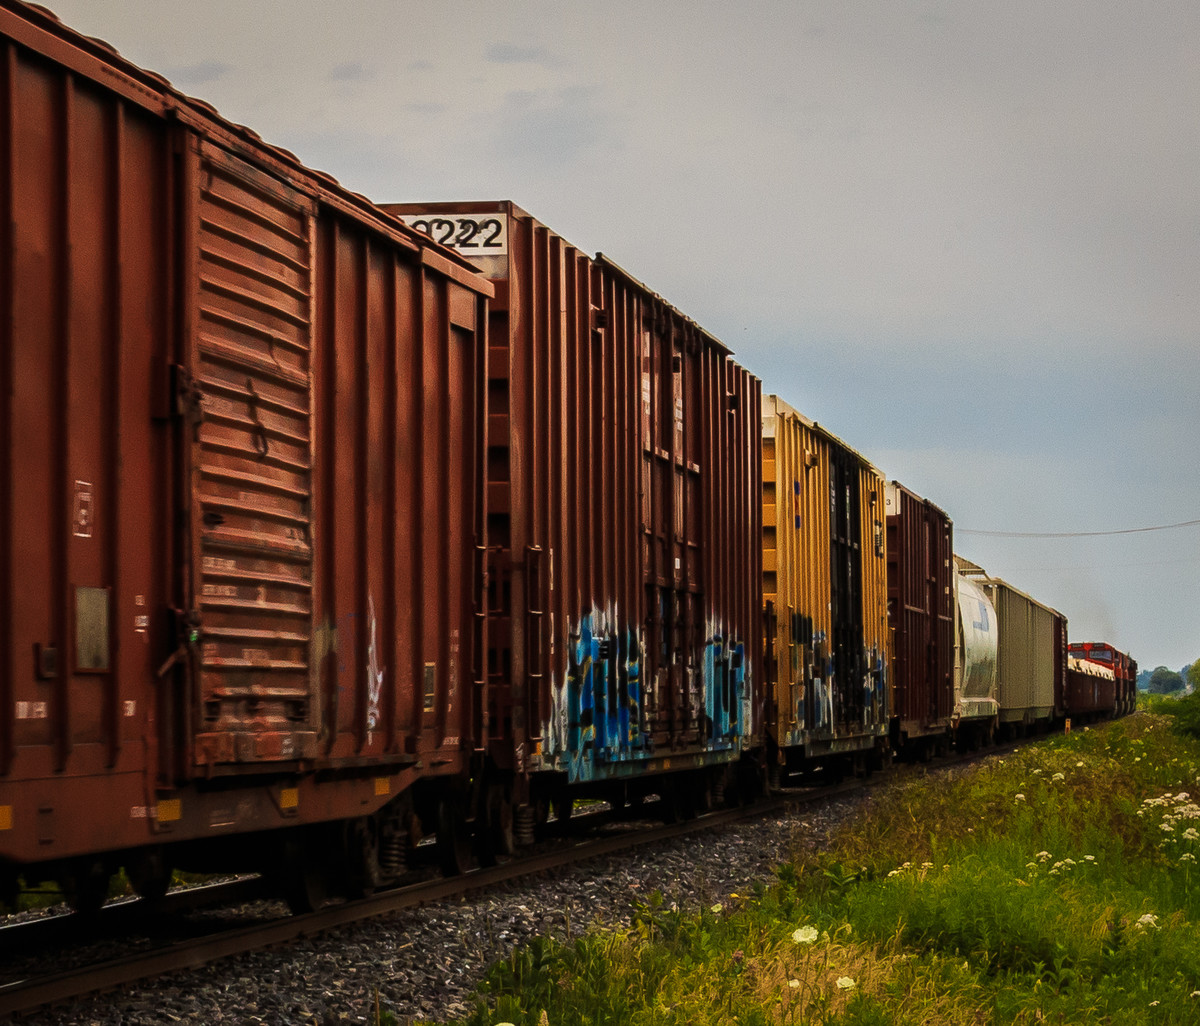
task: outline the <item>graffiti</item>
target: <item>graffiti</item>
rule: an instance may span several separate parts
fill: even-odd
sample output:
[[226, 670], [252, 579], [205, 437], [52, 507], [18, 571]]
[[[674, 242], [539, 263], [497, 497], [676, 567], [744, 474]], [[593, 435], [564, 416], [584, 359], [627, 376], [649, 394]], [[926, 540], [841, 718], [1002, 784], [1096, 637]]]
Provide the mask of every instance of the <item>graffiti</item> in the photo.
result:
[[385, 668], [379, 666], [377, 642], [377, 622], [372, 598], [368, 595], [369, 631], [367, 681], [367, 720], [368, 744], [372, 738], [372, 733], [378, 725], [383, 680]]
[[862, 726], [867, 727], [876, 726], [887, 722], [886, 683], [887, 668], [882, 652], [874, 646], [865, 651], [864, 663], [868, 668], [862, 679], [863, 695], [863, 707]]
[[802, 744], [806, 735], [837, 734], [839, 730], [860, 727], [871, 731], [885, 728], [888, 716], [887, 697], [887, 667], [884, 653], [879, 646], [862, 646], [857, 657], [844, 666], [838, 664], [824, 631], [812, 632], [811, 621], [802, 622], [793, 617], [794, 639], [792, 705], [796, 729], [787, 733], [785, 743]]
[[617, 610], [590, 610], [568, 625], [566, 673], [561, 681], [552, 678], [553, 709], [543, 726], [543, 757], [556, 761], [573, 781], [597, 779], [619, 774], [621, 768], [653, 757], [648, 734], [648, 717], [657, 714], [657, 692], [677, 673], [686, 694], [689, 722], [697, 725], [696, 740], [701, 751], [737, 750], [749, 742], [751, 709], [744, 643], [713, 623], [706, 626], [702, 652], [678, 653], [666, 647], [652, 676], [647, 674], [645, 642], [641, 629], [623, 624]]

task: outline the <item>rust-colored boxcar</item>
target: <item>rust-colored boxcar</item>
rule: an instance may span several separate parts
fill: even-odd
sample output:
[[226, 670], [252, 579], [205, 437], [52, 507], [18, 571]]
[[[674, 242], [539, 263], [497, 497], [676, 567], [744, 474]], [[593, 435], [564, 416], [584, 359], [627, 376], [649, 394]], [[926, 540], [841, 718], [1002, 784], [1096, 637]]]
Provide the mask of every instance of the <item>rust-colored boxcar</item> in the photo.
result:
[[1114, 716], [1116, 707], [1116, 675], [1111, 667], [1069, 653], [1067, 663], [1064, 715], [1078, 722], [1086, 722]]
[[1122, 652], [1107, 642], [1071, 642], [1068, 646], [1068, 655], [1077, 659], [1089, 661], [1112, 670], [1114, 677], [1114, 698], [1113, 715], [1120, 716], [1132, 713], [1136, 707], [1136, 692], [1138, 671], [1137, 662], [1126, 653]]
[[[516, 775], [515, 800], [526, 808], [588, 789], [614, 795], [613, 781], [629, 791], [667, 771], [696, 770], [699, 784], [719, 775], [704, 769], [734, 761], [750, 746], [756, 726], [751, 709], [759, 603], [752, 587], [758, 576], [758, 380], [734, 362], [725, 346], [608, 259], [590, 258], [510, 201], [389, 205], [388, 209], [473, 257], [495, 285], [489, 340], [488, 522], [489, 532], [489, 706], [494, 770]], [[659, 778], [649, 789], [672, 786]]]
[[763, 593], [765, 612], [768, 717], [766, 730], [773, 763], [781, 758], [790, 770], [803, 770], [817, 763], [837, 773], [848, 763], [878, 762], [887, 750], [889, 717], [888, 672], [890, 661], [884, 521], [884, 479], [877, 469], [842, 441], [777, 398], [770, 395], [763, 400]]
[[891, 740], [894, 750], [913, 757], [926, 748], [948, 742], [954, 703], [954, 574], [952, 556], [952, 524], [945, 511], [893, 480], [886, 485], [886, 545], [889, 621], [892, 633], [891, 712]]
[[482, 679], [481, 567], [486, 283], [461, 260], [301, 163], [38, 9], [3, 0], [0, 17], [0, 453], [0, 877], [35, 862], [81, 889], [123, 860], [148, 875], [134, 848], [154, 843], [158, 867], [185, 842], [352, 817], [394, 865], [415, 811], [432, 823], [437, 809], [404, 805], [417, 778], [466, 779], [473, 750], [487, 741], [474, 696]]

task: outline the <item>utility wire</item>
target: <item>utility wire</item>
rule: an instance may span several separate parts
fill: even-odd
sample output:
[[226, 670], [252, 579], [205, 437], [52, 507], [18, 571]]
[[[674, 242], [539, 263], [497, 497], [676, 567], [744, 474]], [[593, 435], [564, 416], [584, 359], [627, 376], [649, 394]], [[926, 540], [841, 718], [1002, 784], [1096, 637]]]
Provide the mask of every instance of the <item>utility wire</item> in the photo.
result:
[[1066, 567], [1046, 567], [1042, 566], [1015, 568], [1000, 566], [1005, 574], [1030, 573], [1041, 572], [1045, 573], [1078, 572], [1170, 566], [1172, 567], [1181, 566], [1200, 565], [1200, 560], [1168, 560], [1162, 561]]
[[1109, 536], [1162, 531], [1188, 527], [1200, 526], [1200, 520], [1194, 520], [1179, 523], [1121, 530], [1086, 532], [1016, 532], [975, 530], [954, 528], [955, 535], [969, 535], [995, 537], [1028, 538], [1069, 538]]

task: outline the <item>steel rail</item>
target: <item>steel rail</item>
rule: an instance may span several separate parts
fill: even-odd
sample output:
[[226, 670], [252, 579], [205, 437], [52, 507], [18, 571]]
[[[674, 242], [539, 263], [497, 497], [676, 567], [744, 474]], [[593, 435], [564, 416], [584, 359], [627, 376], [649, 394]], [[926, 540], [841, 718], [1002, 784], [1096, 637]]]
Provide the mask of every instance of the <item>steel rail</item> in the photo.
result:
[[[194, 968], [231, 956], [280, 945], [409, 908], [495, 887], [499, 884], [690, 834], [726, 827], [737, 822], [775, 812], [796, 799], [774, 798], [753, 805], [708, 813], [691, 820], [593, 838], [449, 878], [438, 878], [334, 905], [306, 914], [288, 916], [266, 923], [240, 927], [68, 971], [10, 982], [0, 986], [0, 1017], [23, 1014], [172, 972]], [[814, 792], [812, 799], [828, 797], [828, 791]]]
[[[563, 845], [454, 877], [432, 879], [334, 905], [312, 912], [227, 930], [67, 971], [0, 984], [0, 1017], [18, 1015], [103, 992], [176, 971], [196, 968], [222, 959], [311, 937], [365, 920], [475, 892], [608, 855], [724, 827], [784, 810], [896, 782], [903, 772], [847, 780], [835, 785], [787, 790], [750, 805], [709, 812], [691, 819], [650, 828], [633, 829]], [[948, 757], [928, 766], [913, 766], [915, 772], [947, 768], [998, 753], [994, 748], [990, 752]], [[614, 821], [598, 813], [595, 820]]]

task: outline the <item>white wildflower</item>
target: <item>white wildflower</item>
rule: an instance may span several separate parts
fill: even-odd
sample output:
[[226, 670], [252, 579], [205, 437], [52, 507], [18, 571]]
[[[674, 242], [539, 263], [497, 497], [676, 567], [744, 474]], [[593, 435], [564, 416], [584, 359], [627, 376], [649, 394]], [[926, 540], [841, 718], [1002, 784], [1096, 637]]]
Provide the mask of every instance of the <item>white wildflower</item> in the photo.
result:
[[805, 926], [793, 931], [792, 938], [795, 944], [810, 944], [816, 941], [818, 934], [817, 930], [811, 926]]
[[1052, 780], [1055, 781], [1065, 780], [1065, 774], [1058, 772], [1053, 775]]
[[836, 980], [836, 986], [840, 989], [846, 990], [854, 988], [856, 984], [854, 979], [844, 975]]
[[723, 904], [717, 903], [711, 906], [711, 911], [715, 914], [721, 913], [723, 909]]
[[1158, 924], [1158, 917], [1152, 913], [1145, 913], [1137, 921], [1135, 925], [1142, 929], [1146, 929], [1157, 928]]
[[792, 978], [788, 980], [788, 987], [792, 989], [798, 989], [800, 986], [800, 980]]
[[1026, 796], [1022, 793], [1016, 793], [1014, 797], [1018, 801], [1024, 801]]

